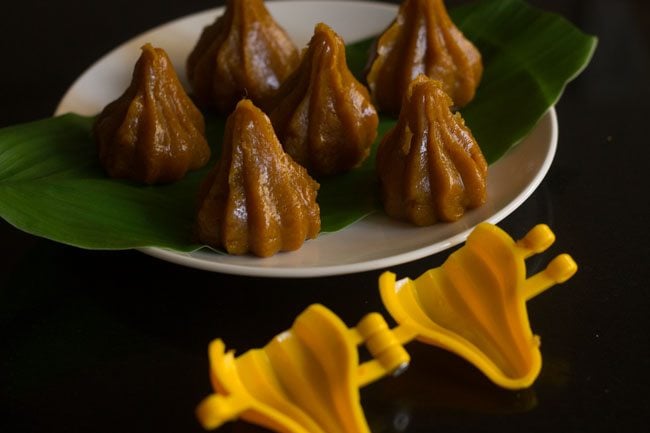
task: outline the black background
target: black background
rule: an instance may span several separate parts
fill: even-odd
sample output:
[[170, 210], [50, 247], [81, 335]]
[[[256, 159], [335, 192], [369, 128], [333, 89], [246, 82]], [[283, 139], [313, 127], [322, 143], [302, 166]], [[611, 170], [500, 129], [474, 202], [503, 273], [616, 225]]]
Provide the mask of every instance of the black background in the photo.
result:
[[[542, 336], [543, 370], [532, 388], [518, 392], [499, 390], [463, 361], [436, 349], [417, 344], [407, 346], [414, 359], [409, 370], [397, 379], [384, 379], [362, 390], [362, 401], [372, 432], [602, 432], [645, 431], [649, 420], [648, 261], [648, 163], [650, 108], [650, 2], [643, 0], [534, 0], [534, 5], [561, 13], [586, 32], [599, 36], [599, 47], [588, 70], [570, 84], [557, 107], [560, 126], [559, 148], [552, 168], [536, 193], [499, 225], [517, 238], [538, 222], [547, 222], [558, 236], [557, 244], [530, 264], [535, 271], [560, 252], [570, 252], [581, 267], [576, 277], [528, 303], [533, 331]], [[377, 292], [378, 271], [331, 278], [278, 280], [231, 276], [184, 268], [131, 251], [119, 252], [84, 251], [29, 236], [0, 220], [0, 432], [200, 432], [193, 407], [210, 391], [206, 355], [207, 342], [219, 336], [239, 352], [265, 344], [273, 335], [289, 327], [294, 317], [311, 303], [321, 302], [336, 312], [352, 327], [365, 312], [382, 311]], [[217, 6], [222, 2], [197, 0], [170, 2], [114, 0], [110, 2], [9, 0], [0, 9], [0, 127], [50, 116], [67, 88], [88, 66], [114, 47], [145, 30], [187, 14]], [[392, 268], [399, 276], [415, 276], [445, 260], [448, 252]], [[254, 432], [262, 430], [235, 422], [219, 431]]]

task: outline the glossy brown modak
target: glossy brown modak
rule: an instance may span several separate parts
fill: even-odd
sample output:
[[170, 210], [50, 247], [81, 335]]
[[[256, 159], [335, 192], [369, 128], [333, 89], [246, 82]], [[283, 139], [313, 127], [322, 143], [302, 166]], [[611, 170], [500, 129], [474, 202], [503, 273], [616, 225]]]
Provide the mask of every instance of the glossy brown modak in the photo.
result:
[[255, 104], [263, 103], [265, 99], [276, 92], [282, 83], [296, 68], [300, 60], [299, 52], [284, 30], [276, 23], [264, 5], [263, 0], [228, 0], [224, 14], [212, 24], [204, 29], [187, 62], [187, 75], [195, 97], [200, 106], [215, 106], [221, 113], [230, 113], [240, 99], [245, 97], [253, 100]]
[[367, 76], [367, 81], [378, 109], [383, 112], [398, 113], [402, 99], [412, 79], [421, 74], [440, 80], [446, 93], [450, 95], [456, 107], [463, 107], [473, 99], [481, 78], [483, 69], [480, 54], [476, 47], [464, 37], [448, 16], [443, 0], [403, 0], [396, 19], [377, 40]]
[[479, 146], [459, 113], [453, 114], [450, 109], [452, 103], [441, 82], [422, 75], [414, 80], [407, 90], [397, 125], [385, 135], [378, 149], [376, 164], [381, 186], [384, 209], [389, 216], [422, 226], [434, 224], [439, 221], [454, 221], [459, 219], [467, 209], [475, 208], [485, 203], [487, 196], [486, 182], [488, 166]]
[[181, 179], [187, 171], [199, 168], [206, 164], [210, 156], [210, 149], [204, 135], [205, 129], [203, 116], [187, 95], [178, 78], [171, 62], [164, 50], [147, 44], [142, 47], [142, 53], [135, 66], [131, 83], [122, 96], [105, 107], [94, 123], [93, 132], [99, 155], [100, 162], [110, 177], [130, 179], [148, 184], [172, 182]]
[[200, 241], [208, 245], [224, 249], [231, 254], [241, 254], [252, 253], [263, 258], [279, 252], [298, 249], [306, 239], [315, 238], [320, 230], [320, 211], [316, 199], [319, 186], [308, 174], [306, 170], [285, 153], [275, 134], [268, 117], [249, 100], [242, 100], [227, 120], [221, 158], [203, 183], [200, 192], [197, 220], [197, 231]]
[[287, 80], [271, 103], [270, 117], [277, 134], [287, 153], [314, 175], [328, 175], [343, 172], [357, 166], [368, 156], [371, 145], [377, 134], [378, 117], [366, 88], [357, 81], [347, 67], [344, 42], [331, 28], [322, 23], [317, 25], [307, 50], [297, 71]]

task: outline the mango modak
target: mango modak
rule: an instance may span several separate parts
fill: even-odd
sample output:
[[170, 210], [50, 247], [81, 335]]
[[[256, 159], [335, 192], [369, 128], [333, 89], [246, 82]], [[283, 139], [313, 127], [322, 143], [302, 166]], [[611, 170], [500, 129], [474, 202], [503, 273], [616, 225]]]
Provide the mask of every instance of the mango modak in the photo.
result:
[[314, 175], [329, 175], [347, 171], [359, 165], [368, 156], [370, 148], [377, 134], [378, 117], [367, 89], [354, 78], [346, 63], [344, 40], [326, 25], [321, 23], [315, 27], [315, 31], [298, 69], [281, 87], [278, 93], [271, 101], [270, 118], [277, 134], [287, 153]]
[[277, 24], [264, 5], [263, 0], [227, 0], [225, 13], [212, 24], [205, 27], [196, 45], [187, 59], [187, 75], [193, 91], [193, 95], [199, 106], [214, 106], [220, 113], [230, 113], [240, 99], [244, 97], [251, 99], [256, 104], [262, 103], [277, 91], [281, 84], [298, 66], [300, 59], [300, 53], [285, 31]]
[[401, 102], [411, 81], [420, 73], [441, 81], [445, 91], [452, 99], [456, 107], [463, 107], [473, 99], [481, 78], [483, 70], [480, 52], [460, 31], [454, 24], [449, 17], [443, 0], [402, 0], [396, 19], [377, 40], [369, 65], [367, 81], [376, 105], [380, 111], [395, 114], [399, 112]]
[[241, 100], [227, 120], [221, 158], [202, 184], [197, 215], [197, 233], [200, 241], [216, 248], [224, 248], [229, 254], [245, 254], [249, 252], [262, 257], [270, 256], [278, 252], [298, 249], [306, 239], [315, 238], [320, 230], [320, 210], [316, 200], [319, 184], [310, 177], [306, 170], [285, 153], [267, 116], [249, 100]]
[[376, 163], [381, 189], [383, 206], [388, 216], [422, 226], [430, 225], [440, 221], [454, 221], [459, 219], [467, 209], [475, 208], [485, 203], [487, 196], [486, 180], [488, 166], [480, 148], [460, 114], [451, 112], [452, 100], [445, 92], [442, 82], [421, 75], [414, 80], [407, 90], [397, 124], [384, 137], [378, 148]]
[[131, 83], [122, 96], [107, 105], [96, 119], [93, 126], [93, 134], [97, 147], [101, 164], [110, 177], [129, 179], [147, 184], [172, 182], [181, 179], [188, 170], [195, 170], [205, 165], [210, 157], [210, 149], [206, 140], [204, 118], [183, 89], [170, 60], [164, 50], [147, 44], [142, 47], [142, 53], [135, 66]]

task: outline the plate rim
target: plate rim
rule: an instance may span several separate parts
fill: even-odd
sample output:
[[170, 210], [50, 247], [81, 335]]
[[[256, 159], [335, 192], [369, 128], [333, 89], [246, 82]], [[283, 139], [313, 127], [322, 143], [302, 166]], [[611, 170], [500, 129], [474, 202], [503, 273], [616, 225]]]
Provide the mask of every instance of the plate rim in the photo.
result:
[[[244, 276], [279, 278], [306, 278], [332, 276], [363, 272], [409, 263], [446, 250], [464, 242], [476, 225], [472, 225], [465, 230], [445, 239], [430, 245], [403, 253], [381, 258], [350, 264], [301, 267], [281, 266], [271, 267], [255, 267], [244, 265], [211, 261], [199, 257], [193, 256], [193, 252], [182, 252], [156, 247], [137, 248], [137, 250], [147, 255], [179, 265], [202, 270]], [[524, 189], [507, 204], [489, 217], [483, 221], [496, 224], [512, 213], [531, 196], [542, 182], [551, 166], [557, 150], [558, 134], [559, 127], [555, 107], [551, 107], [538, 122], [535, 128], [539, 128], [541, 122], [547, 118], [550, 123], [550, 137], [541, 166]], [[507, 157], [508, 153], [514, 149], [515, 145], [502, 158]]]

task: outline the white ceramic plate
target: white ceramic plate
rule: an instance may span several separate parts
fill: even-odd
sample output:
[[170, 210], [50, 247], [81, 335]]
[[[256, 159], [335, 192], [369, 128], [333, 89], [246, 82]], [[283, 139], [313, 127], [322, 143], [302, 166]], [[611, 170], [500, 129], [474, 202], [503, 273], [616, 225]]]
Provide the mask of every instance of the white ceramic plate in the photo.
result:
[[[552, 108], [541, 120], [529, 136], [489, 168], [488, 201], [484, 206], [469, 212], [457, 222], [418, 228], [391, 220], [382, 214], [374, 214], [338, 232], [320, 235], [316, 240], [307, 241], [300, 250], [263, 259], [250, 256], [232, 256], [216, 254], [206, 250], [189, 253], [183, 253], [157, 248], [145, 248], [141, 251], [164, 260], [205, 270], [235, 274], [274, 277], [308, 277], [343, 274], [383, 268], [421, 258], [444, 250], [464, 241], [473, 227], [483, 221], [497, 223], [523, 203], [537, 187], [549, 169], [556, 150], [558, 125], [555, 112]], [[109, 102], [118, 97], [128, 85], [134, 64], [140, 54], [139, 48], [147, 42], [165, 49], [176, 66], [180, 78], [186, 84], [184, 66], [187, 55], [197, 40], [202, 29], [222, 13], [224, 9], [214, 9], [177, 20], [149, 31], [125, 43], [102, 58], [82, 75], [66, 93], [55, 114], [70, 112], [89, 115], [96, 114]], [[290, 34], [298, 46], [305, 46], [318, 22], [326, 22], [349, 43], [375, 35], [384, 29], [396, 15], [396, 6], [379, 3], [348, 1], [278, 1], [266, 3], [268, 8], [275, 18]]]

